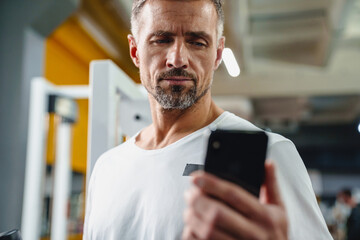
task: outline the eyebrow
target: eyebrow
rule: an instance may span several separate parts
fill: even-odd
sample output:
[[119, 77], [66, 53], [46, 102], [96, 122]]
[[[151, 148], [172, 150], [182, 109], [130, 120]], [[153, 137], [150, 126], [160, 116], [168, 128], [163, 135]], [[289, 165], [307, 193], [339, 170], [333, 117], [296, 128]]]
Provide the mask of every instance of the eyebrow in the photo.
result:
[[187, 32], [186, 31], [185, 36], [188, 36], [196, 38], [202, 38], [207, 41], [210, 41], [211, 40], [211, 36], [207, 33], [203, 31], [198, 31], [196, 32]]
[[[207, 33], [203, 31], [197, 31], [195, 32], [187, 32], [186, 31], [185, 36], [188, 36], [196, 38], [202, 38], [206, 40], [207, 41], [211, 41], [211, 36]], [[149, 39], [153, 37], [171, 37], [176, 35], [175, 33], [161, 30], [154, 32], [149, 35]]]
[[149, 39], [153, 37], [166, 37], [175, 36], [176, 34], [171, 32], [160, 30], [155, 32], [154, 32], [149, 35]]

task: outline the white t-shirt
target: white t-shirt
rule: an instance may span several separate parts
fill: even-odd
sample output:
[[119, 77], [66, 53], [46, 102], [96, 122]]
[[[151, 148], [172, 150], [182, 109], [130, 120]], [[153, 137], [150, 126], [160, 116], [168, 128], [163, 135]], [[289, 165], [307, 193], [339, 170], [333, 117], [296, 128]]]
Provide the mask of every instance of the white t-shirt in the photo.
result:
[[[190, 186], [191, 177], [183, 175], [186, 164], [204, 164], [209, 129], [219, 128], [223, 129], [260, 130], [250, 123], [228, 112], [224, 113], [208, 126], [198, 130], [187, 136], [163, 148], [154, 150], [143, 150], [135, 144], [135, 136], [124, 143], [104, 153], [97, 162], [91, 176], [87, 196], [84, 235], [83, 239], [109, 240], [116, 239], [146, 239], [163, 240], [180, 239], [183, 227], [183, 222], [182, 218], [185, 207], [184, 193]], [[269, 133], [268, 158], [276, 161], [277, 175], [283, 199], [285, 203], [290, 224], [290, 239], [308, 240], [313, 239], [332, 239], [329, 233], [316, 201], [309, 177], [302, 161], [293, 143], [280, 135]]]

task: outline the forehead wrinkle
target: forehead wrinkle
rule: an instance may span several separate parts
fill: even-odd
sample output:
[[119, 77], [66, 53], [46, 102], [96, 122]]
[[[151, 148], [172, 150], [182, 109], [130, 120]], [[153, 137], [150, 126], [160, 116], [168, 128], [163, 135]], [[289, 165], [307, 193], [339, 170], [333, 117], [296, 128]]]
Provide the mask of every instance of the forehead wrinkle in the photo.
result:
[[[217, 19], [216, 10], [210, 2], [201, 6], [201, 9], [195, 7], [191, 8], [193, 11], [179, 11], [177, 7], [174, 8], [174, 5], [161, 6], [156, 4], [156, 1], [151, 1], [145, 5], [143, 11], [142, 10], [141, 25], [143, 26], [150, 23], [150, 25], [156, 28], [160, 26], [159, 30], [166, 32], [174, 32], [179, 31], [183, 32], [183, 28], [187, 22], [191, 22], [189, 26], [200, 28], [191, 30], [195, 32], [204, 30], [201, 21], [208, 23], [209, 21], [208, 16], [215, 16], [215, 18], [209, 19], [214, 22], [214, 26], [216, 31], [217, 22], [216, 24]], [[176, 17], [182, 18], [180, 22], [178, 21], [174, 21]], [[191, 24], [195, 19], [198, 24]], [[160, 28], [166, 25], [166, 29]], [[199, 14], [200, 11], [203, 14]]]
[[[175, 7], [175, 9], [172, 4], [168, 6], [164, 9], [163, 7], [152, 4], [152, 8], [154, 11], [153, 13], [154, 17], [159, 16], [157, 15], [166, 16], [183, 16], [190, 17], [188, 16], [194, 17], [194, 16], [203, 18], [206, 16], [210, 16], [213, 12], [213, 15], [217, 17], [216, 9], [214, 7], [211, 3], [211, 2], [206, 1], [205, 0], [206, 4], [202, 5], [200, 9], [197, 7], [193, 7], [191, 12], [189, 11], [185, 12], [179, 12], [179, 8]], [[173, 0], [171, 1], [178, 2], [180, 8], [184, 3], [182, 2], [203, 2], [199, 0], [195, 1], [189, 1]], [[155, 2], [156, 1], [152, 1], [147, 4], [147, 5], [151, 5], [150, 4]], [[199, 12], [204, 12], [204, 14], [199, 14]], [[168, 0], [163, 0], [166, 1], [170, 1]]]
[[[206, 19], [204, 20], [208, 21], [207, 16], [215, 16], [217, 21], [217, 14], [215, 8], [210, 1], [196, 0], [171, 0], [169, 1], [174, 3], [179, 6], [175, 8], [173, 4], [164, 6], [157, 4], [160, 1], [150, 1], [145, 4], [141, 15], [146, 14], [150, 15], [154, 19], [159, 19], [163, 18], [164, 20], [168, 18], [176, 16], [177, 17], [186, 17], [185, 19], [196, 17]], [[200, 8], [195, 6], [191, 8], [190, 7], [191, 11], [179, 11], [183, 5], [185, 1], [185, 3], [198, 2], [202, 2], [206, 4], [202, 4]], [[199, 14], [200, 11], [204, 14]], [[161, 0], [167, 2], [168, 0]]]

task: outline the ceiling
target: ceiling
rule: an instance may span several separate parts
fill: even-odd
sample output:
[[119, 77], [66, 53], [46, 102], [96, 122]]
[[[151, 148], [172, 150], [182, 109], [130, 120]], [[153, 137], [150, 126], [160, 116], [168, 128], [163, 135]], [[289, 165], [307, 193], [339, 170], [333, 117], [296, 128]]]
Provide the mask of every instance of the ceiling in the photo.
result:
[[[215, 101], [223, 108], [253, 121], [260, 126], [286, 132], [297, 130], [299, 125], [348, 124], [352, 123], [360, 118], [360, 0], [225, 0], [225, 26], [226, 46], [232, 49], [240, 65], [241, 73], [239, 77], [233, 78], [227, 72], [223, 64], [215, 74], [212, 91]], [[129, 22], [131, 10], [131, 0], [89, 0], [79, 15], [81, 19], [87, 14], [86, 5], [92, 2], [101, 6], [105, 6], [105, 11], [116, 15], [119, 22], [118, 26], [123, 34], [129, 32]], [[106, 35], [121, 36], [114, 34], [118, 27], [113, 27], [102, 33], [103, 44], [122, 59], [127, 58], [128, 50], [125, 41], [117, 41], [116, 37], [106, 39]], [[138, 74], [134, 68], [129, 75], [134, 76]]]
[[242, 69], [241, 75], [236, 78], [231, 78], [223, 67], [216, 73], [213, 88], [213, 95], [220, 97], [226, 97], [235, 95], [246, 96], [250, 100], [252, 107], [251, 119], [261, 126], [287, 131], [296, 130], [299, 124], [338, 124], [351, 123], [360, 117], [360, 0], [226, 0], [225, 5], [227, 24], [225, 30], [228, 46], [233, 49]]

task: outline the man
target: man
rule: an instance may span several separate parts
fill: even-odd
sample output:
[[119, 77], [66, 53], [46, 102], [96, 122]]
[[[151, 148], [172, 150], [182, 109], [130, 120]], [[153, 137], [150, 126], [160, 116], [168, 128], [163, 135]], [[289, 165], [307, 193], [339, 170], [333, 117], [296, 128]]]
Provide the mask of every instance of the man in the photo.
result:
[[353, 202], [351, 212], [349, 217], [347, 221], [347, 239], [350, 240], [356, 240], [360, 238], [360, 203], [356, 203], [356, 202], [354, 199]]
[[225, 40], [222, 36], [223, 23], [222, 2], [218, 0], [135, 0], [133, 4], [132, 21], [132, 35], [128, 36], [131, 59], [139, 69], [142, 83], [148, 91], [153, 123], [123, 144], [103, 154], [97, 162], [92, 174], [89, 186], [84, 234], [84, 239], [192, 239], [331, 239], [318, 208], [306, 170], [293, 144], [288, 140], [275, 134], [269, 134], [269, 156], [276, 162], [277, 174], [272, 163], [266, 163], [266, 178], [260, 201], [241, 188], [209, 174], [199, 172], [190, 177], [184, 175], [185, 164], [203, 164], [207, 140], [206, 134], [210, 128], [258, 130], [254, 125], [216, 106], [212, 100], [210, 88], [213, 78], [213, 72], [219, 67]]
[[[358, 240], [360, 237], [360, 205], [352, 195], [352, 191], [350, 189], [346, 188], [340, 191], [337, 196], [337, 201], [341, 204], [346, 207], [345, 213], [346, 212], [347, 213], [343, 216], [342, 222], [345, 226], [344, 225], [346, 232], [346, 239], [349, 240]], [[341, 219], [336, 219], [339, 220]], [[345, 229], [340, 229], [343, 230]]]

